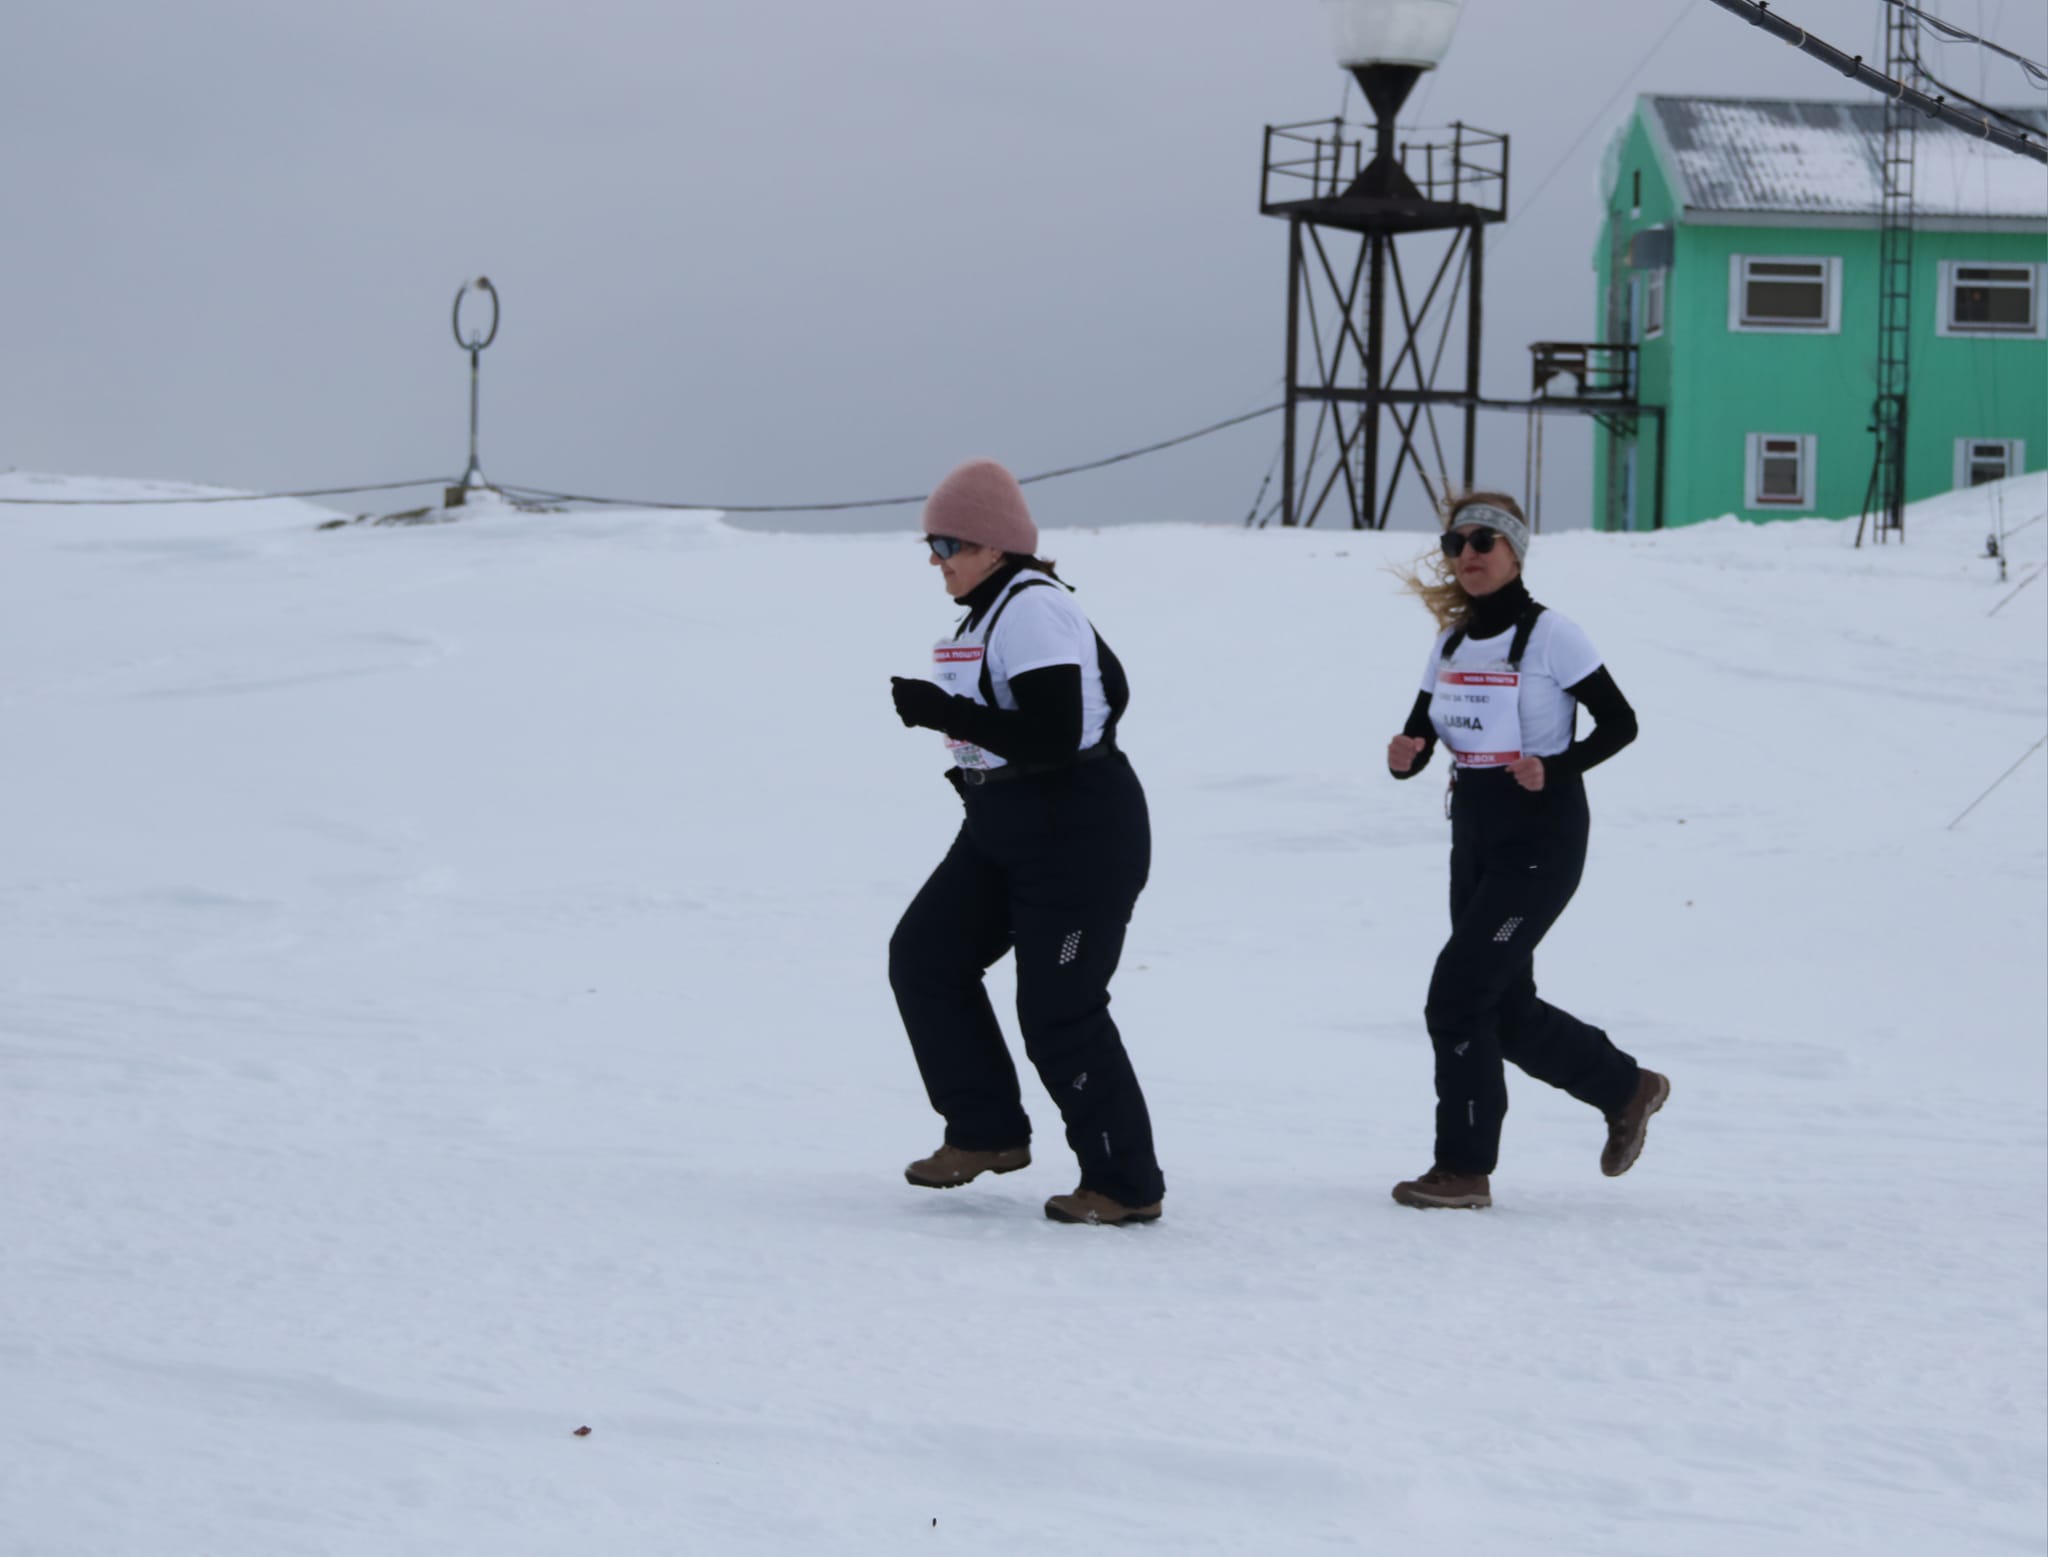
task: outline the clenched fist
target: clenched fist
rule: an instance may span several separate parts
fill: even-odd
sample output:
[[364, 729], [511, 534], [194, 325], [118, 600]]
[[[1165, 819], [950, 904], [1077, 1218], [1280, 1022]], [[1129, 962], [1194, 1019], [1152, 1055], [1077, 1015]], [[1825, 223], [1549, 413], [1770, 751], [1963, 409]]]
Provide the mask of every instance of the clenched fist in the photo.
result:
[[1397, 774], [1405, 774], [1412, 768], [1416, 760], [1426, 748], [1427, 742], [1420, 738], [1401, 734], [1391, 738], [1387, 751], [1387, 761], [1390, 770]]
[[931, 682], [892, 676], [892, 696], [897, 713], [906, 727], [921, 727], [939, 729], [951, 696]]

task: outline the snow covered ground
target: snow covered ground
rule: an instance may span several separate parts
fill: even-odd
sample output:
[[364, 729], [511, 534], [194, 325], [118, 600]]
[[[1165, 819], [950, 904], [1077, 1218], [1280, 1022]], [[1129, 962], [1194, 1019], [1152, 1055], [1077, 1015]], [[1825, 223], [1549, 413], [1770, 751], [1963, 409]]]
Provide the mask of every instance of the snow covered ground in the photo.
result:
[[[1170, 1181], [1165, 1221], [1133, 1231], [1050, 1225], [1039, 1202], [1073, 1184], [1047, 1103], [1031, 1171], [945, 1195], [906, 1187], [900, 1166], [938, 1142], [883, 977], [886, 937], [957, 820], [933, 738], [894, 720], [886, 676], [918, 671], [952, 614], [909, 538], [744, 535], [703, 516], [485, 512], [445, 528], [317, 530], [304, 504], [0, 509], [0, 1549], [10, 1557], [376, 1557], [884, 1553], [1854, 1554], [2040, 1553], [2048, 1532], [2048, 752], [1949, 824], [2048, 729], [2045, 478], [2005, 484], [2013, 576], [1982, 560], [1989, 490], [1920, 505], [1905, 546], [1851, 550], [1851, 525], [1719, 523], [1651, 537], [1539, 537], [1531, 586], [1586, 625], [1642, 716], [1643, 740], [1591, 779], [1596, 833], [1586, 887], [1538, 957], [1542, 986], [1675, 1081], [1637, 1170], [1603, 1180], [1598, 1119], [1533, 1082], [1518, 1085], [1490, 1213], [1404, 1211], [1386, 1189], [1429, 1162], [1430, 1062], [1419, 1006], [1445, 917], [1440, 783], [1393, 784], [1380, 754], [1411, 700], [1430, 626], [1387, 576], [1417, 537], [1148, 528], [1047, 538], [1136, 684], [1124, 738], [1152, 795], [1158, 860], [1116, 991]], [[10, 475], [0, 495], [137, 496], [137, 485]]]

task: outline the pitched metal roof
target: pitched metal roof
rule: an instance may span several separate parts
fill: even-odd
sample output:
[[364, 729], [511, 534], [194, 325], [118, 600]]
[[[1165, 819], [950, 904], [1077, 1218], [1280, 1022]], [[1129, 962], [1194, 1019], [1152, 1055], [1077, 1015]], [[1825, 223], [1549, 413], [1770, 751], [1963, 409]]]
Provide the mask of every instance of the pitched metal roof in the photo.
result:
[[[1644, 96], [1643, 107], [1682, 206], [1691, 211], [1876, 218], [1882, 206], [1883, 100], [1872, 96], [1847, 102], [1659, 96]], [[1940, 122], [1924, 120], [1918, 126], [1913, 195], [1916, 216], [2029, 221], [2048, 220], [2048, 167]], [[2048, 110], [2020, 108], [2003, 111], [2048, 140]]]

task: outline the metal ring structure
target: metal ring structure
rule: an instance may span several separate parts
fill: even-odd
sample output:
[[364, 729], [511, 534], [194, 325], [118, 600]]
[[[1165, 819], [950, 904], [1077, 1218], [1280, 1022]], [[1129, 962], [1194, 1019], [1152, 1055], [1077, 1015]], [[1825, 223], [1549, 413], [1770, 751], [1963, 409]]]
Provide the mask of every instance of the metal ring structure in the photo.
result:
[[[500, 309], [498, 293], [489, 278], [480, 276], [474, 282], [466, 282], [458, 289], [452, 309], [451, 322], [457, 345], [465, 350], [478, 351], [488, 347], [494, 340], [499, 327]], [[473, 334], [468, 340], [464, 340], [460, 327], [460, 312], [463, 299], [472, 289], [481, 291], [488, 295], [491, 308], [489, 332], [480, 338]]]

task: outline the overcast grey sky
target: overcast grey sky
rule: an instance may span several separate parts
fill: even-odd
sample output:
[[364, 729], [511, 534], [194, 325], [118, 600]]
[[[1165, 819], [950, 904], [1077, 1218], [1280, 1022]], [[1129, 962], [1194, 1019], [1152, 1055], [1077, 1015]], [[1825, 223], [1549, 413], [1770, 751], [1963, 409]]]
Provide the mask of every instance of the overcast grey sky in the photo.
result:
[[[1256, 211], [1262, 126], [1335, 113], [1345, 93], [1317, 0], [876, 0], [864, 6], [700, 0], [370, 0], [309, 8], [239, 0], [77, 0], [13, 8], [0, 80], [0, 466], [280, 488], [458, 473], [466, 456], [467, 370], [446, 317], [460, 281], [487, 272], [505, 296], [505, 327], [484, 361], [483, 469], [496, 481], [710, 503], [795, 502], [919, 492], [966, 454], [989, 453], [1028, 473], [1170, 436], [1276, 399], [1283, 364], [1286, 225]], [[1704, 0], [1471, 0], [1444, 68], [1418, 88], [1408, 116], [1436, 125], [1458, 118], [1513, 136], [1513, 224], [1488, 247], [1486, 389], [1525, 395], [1530, 340], [1590, 338], [1597, 169], [1604, 140], [1636, 92], [1849, 97], [1855, 87]], [[1242, 519], [1279, 440], [1278, 416], [1145, 461], [1032, 489], [1043, 523]], [[2048, 51], [2048, 11], [2032, 0], [1940, 0], [1941, 14], [2038, 58]], [[1784, 0], [1779, 10], [1837, 45], [1879, 56], [1879, 0]], [[1559, 425], [1550, 444], [1545, 520], [1568, 524], [1590, 490], [1584, 431]], [[1949, 80], [2003, 102], [2033, 102], [2018, 71], [1964, 45], [1937, 44]], [[1519, 490], [1524, 455], [1519, 418], [1481, 419], [1481, 470]]]

